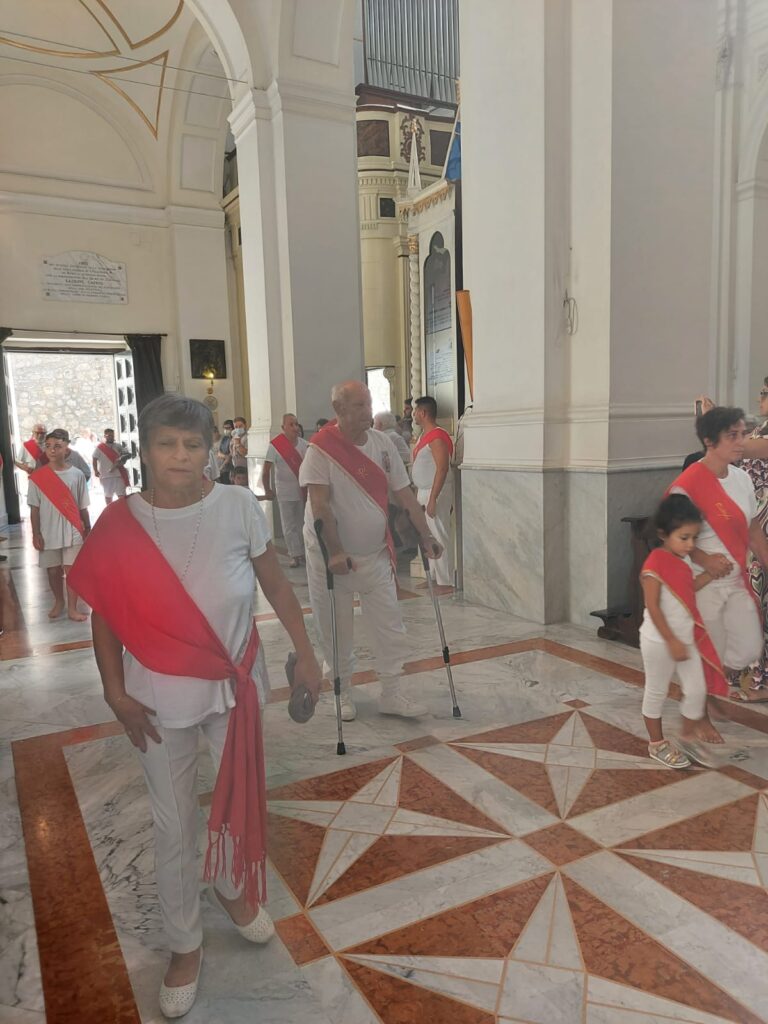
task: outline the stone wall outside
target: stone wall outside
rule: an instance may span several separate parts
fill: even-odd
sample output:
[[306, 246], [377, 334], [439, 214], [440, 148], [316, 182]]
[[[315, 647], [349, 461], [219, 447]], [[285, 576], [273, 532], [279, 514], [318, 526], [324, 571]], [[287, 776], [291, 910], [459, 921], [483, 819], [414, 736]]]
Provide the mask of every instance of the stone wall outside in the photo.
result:
[[113, 362], [111, 356], [99, 355], [22, 353], [10, 353], [11, 366], [21, 438], [29, 437], [32, 424], [42, 420], [49, 429], [62, 427], [68, 430], [71, 438], [101, 439], [104, 428], [117, 426]]

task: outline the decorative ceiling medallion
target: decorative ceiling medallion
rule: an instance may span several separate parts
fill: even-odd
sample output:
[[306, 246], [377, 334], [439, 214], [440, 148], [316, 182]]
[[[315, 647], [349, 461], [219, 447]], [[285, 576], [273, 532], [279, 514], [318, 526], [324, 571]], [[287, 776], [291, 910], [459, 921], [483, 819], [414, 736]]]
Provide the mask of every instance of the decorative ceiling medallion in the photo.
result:
[[134, 50], [155, 40], [169, 30], [174, 24], [181, 14], [184, 4], [184, 0], [179, 0], [177, 8], [166, 23], [153, 33], [143, 38], [134, 41], [126, 30], [117, 16], [112, 10], [105, 0], [96, 0], [96, 2], [108, 16], [117, 28], [132, 50]]
[[[159, 119], [163, 87], [169, 53], [167, 50], [150, 59], [92, 73], [125, 99], [128, 104], [132, 107], [146, 125], [156, 140], [158, 135]], [[125, 76], [124, 82], [126, 86], [134, 84], [146, 87], [153, 85], [157, 90], [157, 99], [154, 111], [151, 119], [133, 97], [116, 83], [113, 77], [117, 73]], [[141, 68], [153, 66], [157, 66], [160, 74], [158, 83], [150, 83], [137, 78], [133, 83], [129, 76]]]

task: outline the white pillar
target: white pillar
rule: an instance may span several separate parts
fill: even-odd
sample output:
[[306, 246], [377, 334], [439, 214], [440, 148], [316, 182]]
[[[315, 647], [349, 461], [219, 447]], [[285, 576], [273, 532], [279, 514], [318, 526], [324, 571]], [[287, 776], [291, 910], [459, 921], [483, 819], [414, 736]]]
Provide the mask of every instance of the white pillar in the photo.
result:
[[408, 243], [410, 330], [410, 394], [414, 400], [423, 393], [422, 376], [421, 308], [420, 267], [419, 242], [418, 235], [409, 235]]
[[238, 103], [230, 119], [237, 144], [245, 297], [252, 412], [251, 454], [263, 456], [269, 434], [278, 428], [283, 412], [293, 411], [309, 430], [319, 416], [329, 417], [331, 385], [345, 378], [363, 378], [363, 357], [354, 98], [313, 84], [274, 83], [265, 91], [254, 91]]

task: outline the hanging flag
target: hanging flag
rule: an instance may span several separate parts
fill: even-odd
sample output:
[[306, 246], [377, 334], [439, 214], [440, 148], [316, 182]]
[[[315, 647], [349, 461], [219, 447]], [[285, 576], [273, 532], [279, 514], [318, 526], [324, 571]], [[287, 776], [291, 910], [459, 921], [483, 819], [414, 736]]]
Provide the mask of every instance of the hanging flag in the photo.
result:
[[445, 178], [449, 181], [456, 181], [461, 179], [461, 128], [460, 121], [457, 120], [445, 170]]

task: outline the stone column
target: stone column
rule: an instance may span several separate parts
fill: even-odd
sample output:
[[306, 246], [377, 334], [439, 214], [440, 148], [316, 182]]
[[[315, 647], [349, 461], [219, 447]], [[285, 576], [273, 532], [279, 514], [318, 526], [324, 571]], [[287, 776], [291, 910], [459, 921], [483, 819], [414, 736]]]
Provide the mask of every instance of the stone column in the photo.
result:
[[419, 240], [417, 235], [409, 235], [408, 239], [410, 332], [410, 385], [411, 395], [414, 399], [420, 396], [423, 392], [421, 325], [421, 300]]

